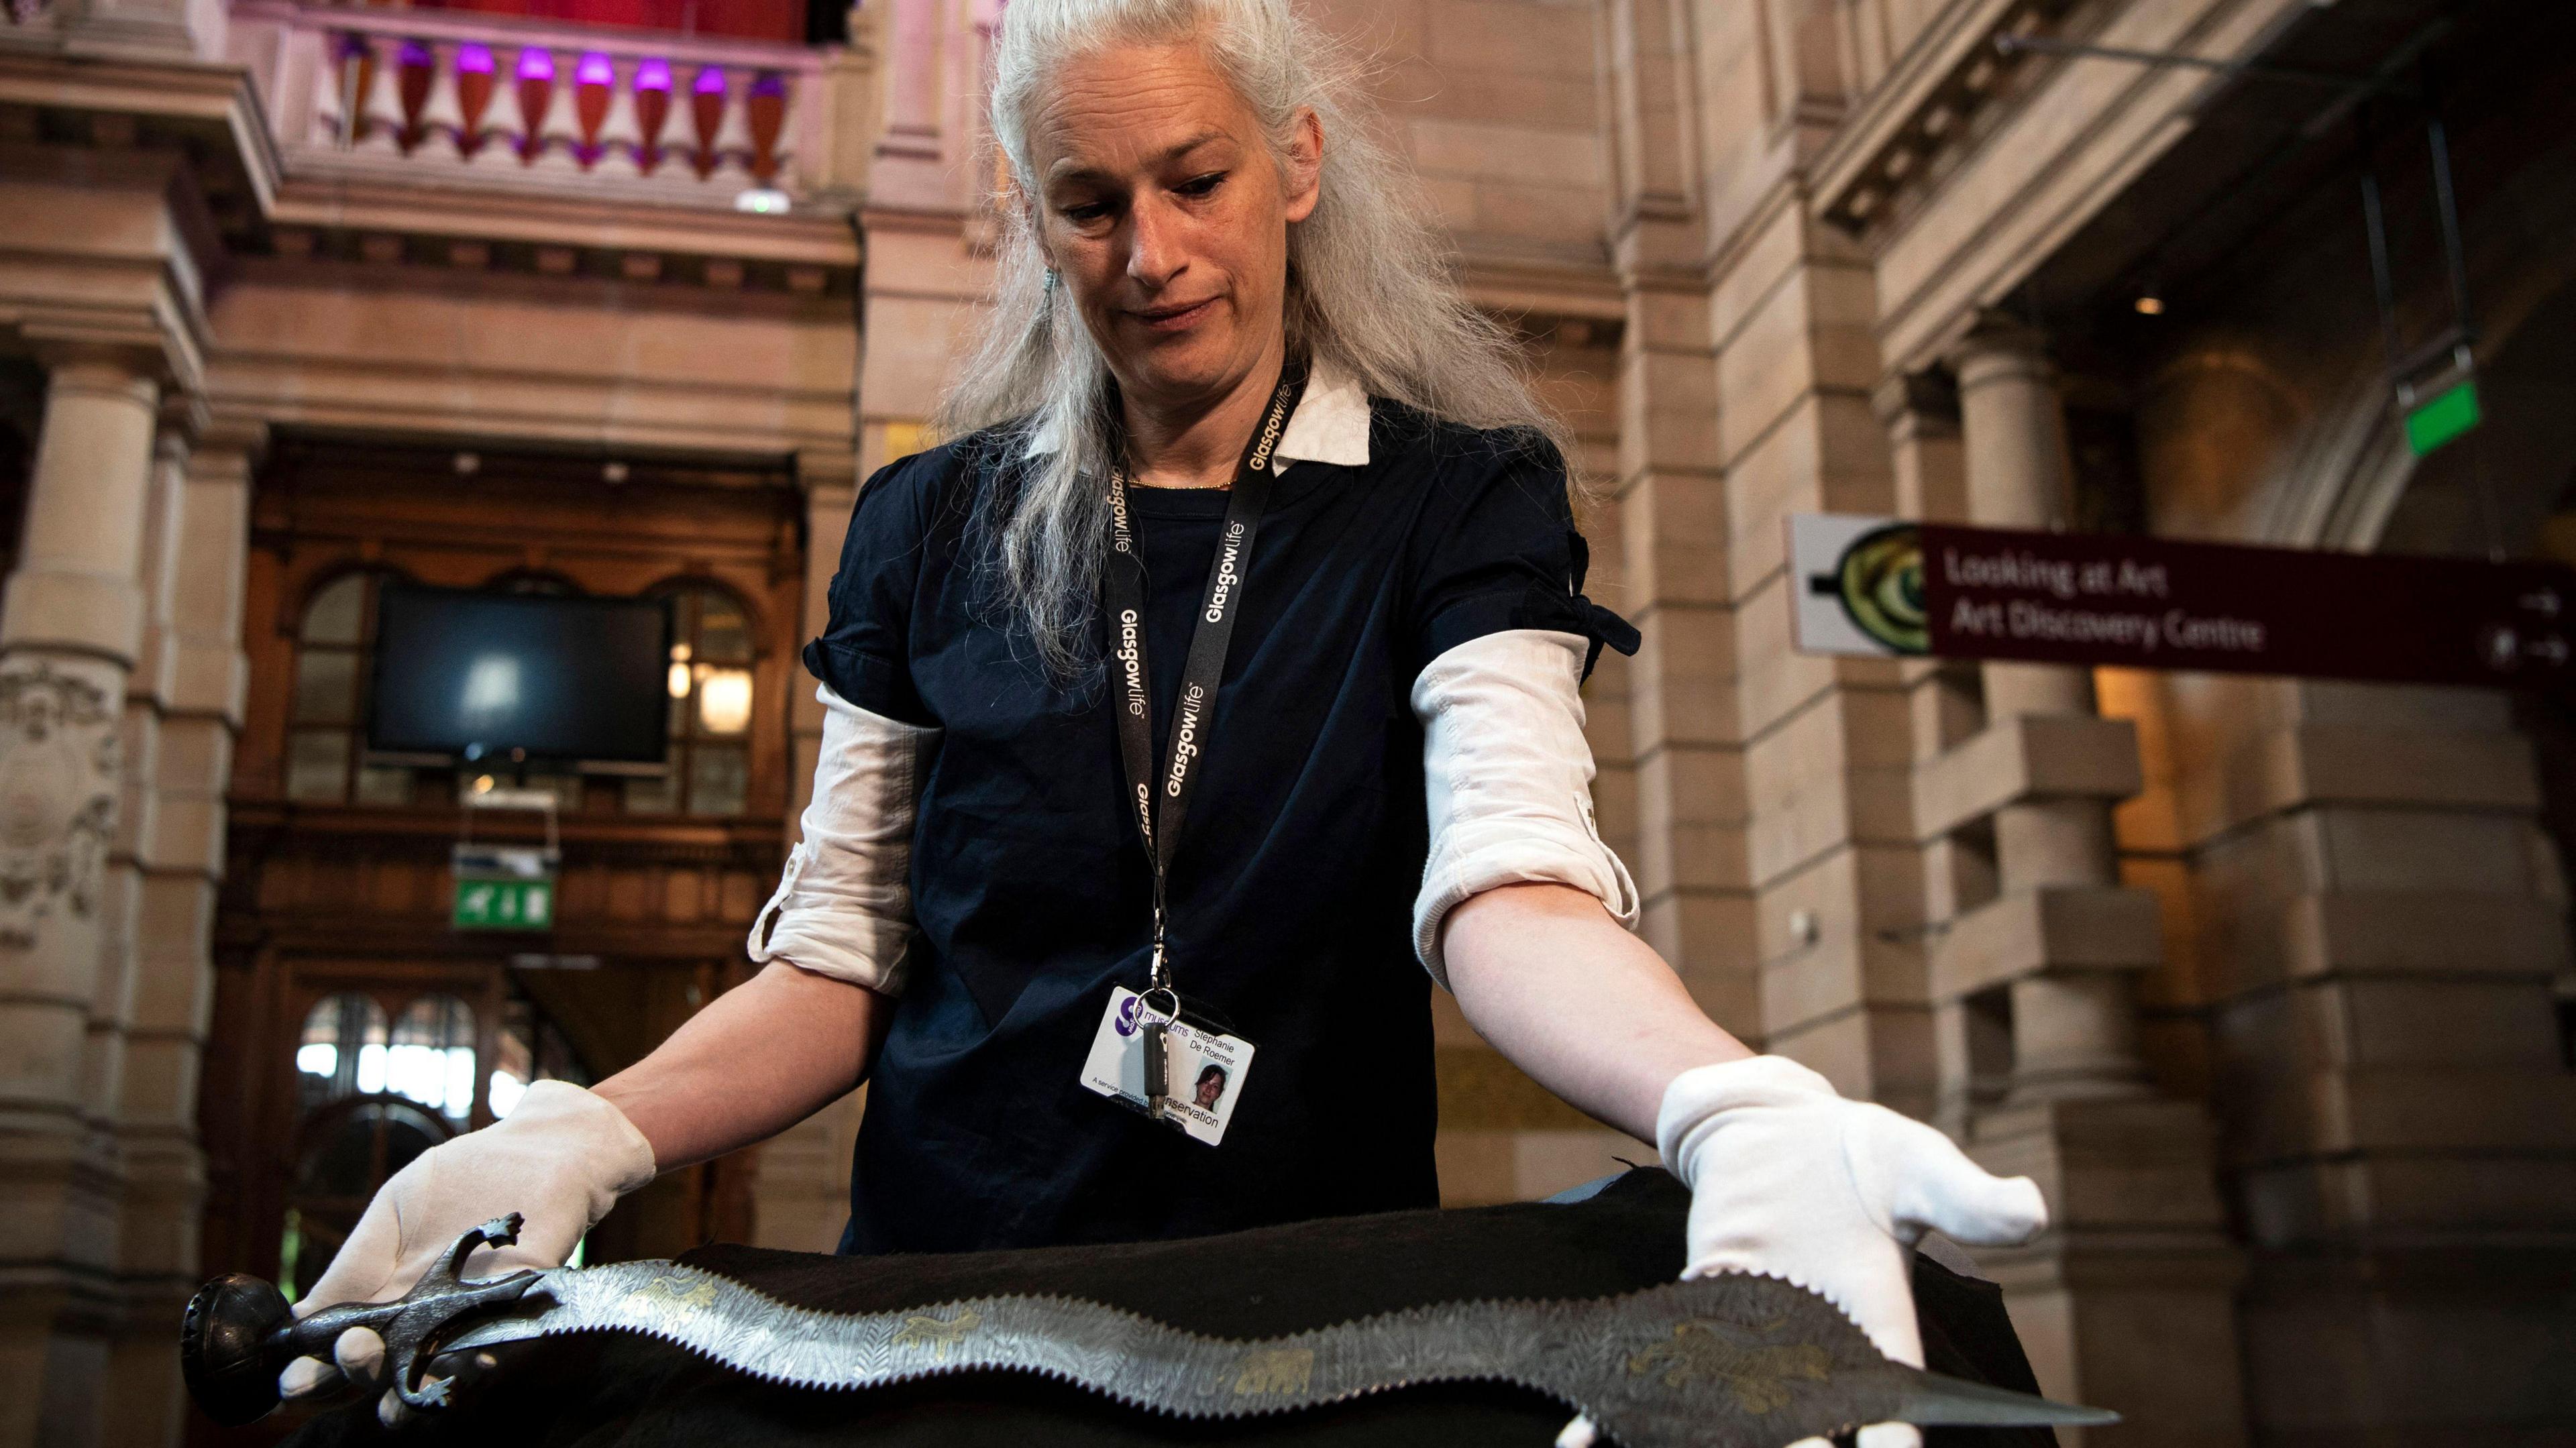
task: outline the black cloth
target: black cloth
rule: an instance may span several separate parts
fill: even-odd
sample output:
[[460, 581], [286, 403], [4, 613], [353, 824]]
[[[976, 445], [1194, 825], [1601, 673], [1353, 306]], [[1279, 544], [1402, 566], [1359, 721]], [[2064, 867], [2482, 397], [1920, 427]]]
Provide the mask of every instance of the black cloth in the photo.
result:
[[[1460, 430], [1381, 402], [1374, 410], [1368, 467], [1295, 462], [1278, 479], [1246, 574], [1244, 601], [1169, 884], [1174, 984], [1193, 1010], [1256, 1047], [1223, 1145], [1209, 1148], [1080, 1086], [1080, 1073], [1114, 986], [1147, 986], [1151, 872], [1122, 790], [1111, 688], [1098, 668], [1072, 682], [1051, 678], [997, 599], [989, 520], [1026, 473], [1016, 432], [981, 433], [886, 468], [862, 490], [831, 592], [830, 624], [805, 653], [809, 668], [855, 706], [943, 731], [919, 801], [911, 886], [917, 927], [906, 991], [876, 1063], [855, 1162], [848, 1252], [933, 1251], [1162, 1238], [1437, 1202], [1429, 985], [1410, 948], [1410, 910], [1427, 850], [1421, 733], [1407, 700], [1422, 665], [1453, 646], [1498, 630], [1549, 627], [1633, 645], [1633, 630], [1580, 596], [1584, 557], [1560, 457], [1530, 435]], [[1227, 494], [1138, 488], [1130, 508], [1145, 570], [1156, 758], [1160, 758]]]
[[[681, 1258], [799, 1306], [851, 1312], [895, 1310], [1001, 1293], [1061, 1294], [1114, 1305], [1201, 1333], [1243, 1339], [1294, 1333], [1406, 1307], [1484, 1298], [1594, 1298], [1661, 1284], [1681, 1270], [1687, 1194], [1661, 1170], [1630, 1172], [1590, 1201], [1344, 1218], [1178, 1242], [855, 1259], [715, 1246]], [[1129, 1409], [1074, 1388], [1020, 1375], [982, 1374], [862, 1393], [785, 1390], [710, 1366], [667, 1344], [629, 1335], [597, 1334], [504, 1346], [497, 1371], [461, 1382], [453, 1416], [396, 1437], [382, 1432], [365, 1404], [317, 1418], [291, 1441], [295, 1448], [346, 1448], [389, 1441], [418, 1448], [659, 1448], [706, 1444], [791, 1445], [867, 1444], [890, 1448], [1041, 1444], [1077, 1448], [1186, 1443], [1358, 1448], [1547, 1448], [1567, 1413], [1541, 1394], [1486, 1383], [1418, 1388], [1283, 1417], [1185, 1423]], [[1928, 1366], [1934, 1371], [2029, 1393], [2038, 1389], [1993, 1284], [1959, 1276], [1917, 1254], [1912, 1278]], [[2048, 1429], [1928, 1429], [1929, 1448], [2047, 1448]]]

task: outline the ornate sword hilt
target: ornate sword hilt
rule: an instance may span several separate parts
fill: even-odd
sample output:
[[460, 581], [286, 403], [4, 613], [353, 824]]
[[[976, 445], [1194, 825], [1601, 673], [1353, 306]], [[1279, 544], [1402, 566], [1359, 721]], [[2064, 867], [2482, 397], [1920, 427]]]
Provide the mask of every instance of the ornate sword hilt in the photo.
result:
[[446, 1341], [492, 1308], [516, 1302], [542, 1275], [530, 1269], [487, 1281], [467, 1282], [460, 1275], [467, 1257], [481, 1246], [515, 1244], [524, 1218], [513, 1213], [472, 1228], [401, 1298], [388, 1302], [340, 1304], [297, 1319], [283, 1294], [271, 1282], [245, 1274], [228, 1274], [208, 1281], [191, 1299], [184, 1314], [180, 1347], [183, 1378], [191, 1395], [212, 1420], [227, 1427], [250, 1423], [279, 1404], [278, 1374], [298, 1356], [329, 1358], [340, 1333], [359, 1327], [371, 1328], [385, 1341], [385, 1363], [395, 1392], [415, 1410], [445, 1406], [450, 1378], [427, 1378], [426, 1365]]

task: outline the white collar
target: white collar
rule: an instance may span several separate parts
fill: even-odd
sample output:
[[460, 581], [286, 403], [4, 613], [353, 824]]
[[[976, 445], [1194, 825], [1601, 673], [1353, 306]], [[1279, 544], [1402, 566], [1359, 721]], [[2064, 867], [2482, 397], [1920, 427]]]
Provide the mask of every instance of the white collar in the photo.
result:
[[[1369, 439], [1371, 415], [1368, 395], [1356, 379], [1328, 359], [1319, 359], [1314, 365], [1305, 390], [1273, 453], [1272, 472], [1283, 473], [1291, 461], [1310, 461], [1342, 466], [1367, 466], [1371, 457]], [[1060, 437], [1050, 420], [1031, 435], [1022, 457], [1042, 456], [1060, 450]]]

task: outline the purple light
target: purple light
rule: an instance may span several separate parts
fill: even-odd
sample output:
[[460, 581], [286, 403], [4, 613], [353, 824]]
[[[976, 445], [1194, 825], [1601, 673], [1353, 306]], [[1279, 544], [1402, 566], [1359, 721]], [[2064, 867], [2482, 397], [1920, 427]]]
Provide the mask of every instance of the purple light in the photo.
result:
[[552, 81], [555, 76], [555, 64], [549, 51], [538, 47], [526, 47], [519, 52], [515, 70], [516, 77], [521, 81], [534, 80]]
[[756, 97], [783, 97], [786, 89], [784, 77], [780, 72], [765, 71], [758, 74], [751, 85], [749, 94]]
[[696, 75], [692, 88], [695, 93], [721, 95], [726, 90], [726, 77], [720, 67], [710, 65], [701, 68]]
[[670, 91], [672, 84], [672, 77], [669, 62], [660, 58], [647, 58], [640, 62], [634, 76], [633, 89], [640, 91]]
[[367, 40], [362, 34], [350, 32], [339, 35], [335, 48], [336, 57], [342, 61], [363, 58], [370, 54], [370, 48]]
[[490, 49], [483, 44], [466, 43], [459, 46], [454, 58], [455, 69], [460, 73], [489, 74], [494, 70], [494, 61]]
[[430, 68], [434, 66], [434, 56], [429, 46], [417, 40], [406, 40], [401, 45], [398, 54], [398, 65], [403, 68]]
[[602, 53], [594, 51], [583, 54], [577, 62], [574, 77], [576, 85], [608, 86], [613, 83], [614, 73], [609, 57]]

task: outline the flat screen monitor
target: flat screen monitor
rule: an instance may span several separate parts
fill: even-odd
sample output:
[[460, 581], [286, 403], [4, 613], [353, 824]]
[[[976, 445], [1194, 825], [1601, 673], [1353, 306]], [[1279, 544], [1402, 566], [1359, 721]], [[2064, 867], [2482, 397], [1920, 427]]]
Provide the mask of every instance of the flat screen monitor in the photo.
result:
[[671, 635], [670, 611], [662, 600], [508, 594], [393, 584], [381, 593], [367, 741], [372, 750], [389, 753], [436, 753], [476, 759], [494, 756], [655, 764], [665, 758], [669, 706], [665, 682]]

